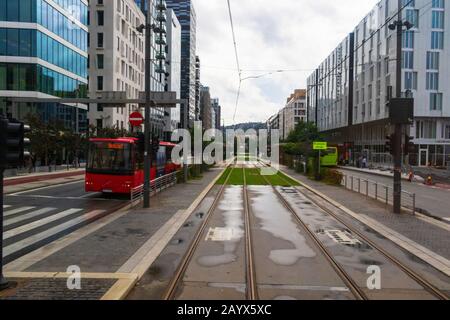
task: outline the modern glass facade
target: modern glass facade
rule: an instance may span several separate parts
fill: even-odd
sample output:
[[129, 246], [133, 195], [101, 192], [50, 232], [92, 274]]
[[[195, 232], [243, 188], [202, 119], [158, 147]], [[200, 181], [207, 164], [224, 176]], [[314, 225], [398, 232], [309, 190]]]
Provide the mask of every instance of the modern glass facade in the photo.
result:
[[[9, 97], [16, 97], [20, 91], [20, 97], [41, 98], [47, 96], [54, 96], [63, 98], [86, 97], [87, 93], [87, 47], [88, 37], [87, 20], [88, 16], [87, 1], [83, 0], [0, 0], [0, 96]], [[69, 128], [82, 131], [86, 129], [86, 111], [84, 106], [76, 106], [42, 103], [28, 103], [12, 105], [8, 100], [3, 99], [0, 103], [0, 111], [18, 119], [24, 118], [29, 113], [38, 113], [44, 121], [60, 120]], [[36, 23], [35, 27], [29, 23]]]

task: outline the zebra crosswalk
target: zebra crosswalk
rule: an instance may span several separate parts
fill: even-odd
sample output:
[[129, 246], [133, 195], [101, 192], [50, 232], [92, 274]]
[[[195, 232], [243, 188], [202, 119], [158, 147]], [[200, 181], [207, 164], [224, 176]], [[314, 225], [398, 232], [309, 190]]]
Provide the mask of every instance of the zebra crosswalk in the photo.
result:
[[3, 247], [3, 256], [6, 264], [18, 258], [74, 231], [106, 215], [106, 210], [88, 210], [80, 208], [71, 208], [59, 209], [52, 207], [37, 208], [33, 206], [15, 206], [8, 205], [5, 207], [4, 218]]

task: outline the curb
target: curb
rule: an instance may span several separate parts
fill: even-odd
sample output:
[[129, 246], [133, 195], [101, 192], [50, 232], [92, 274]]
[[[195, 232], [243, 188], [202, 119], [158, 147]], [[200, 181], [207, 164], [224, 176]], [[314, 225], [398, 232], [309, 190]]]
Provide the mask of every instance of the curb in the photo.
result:
[[387, 227], [375, 220], [358, 214], [332, 199], [306, 184], [291, 176], [285, 172], [282, 172], [287, 176], [297, 182], [302, 186], [339, 209], [351, 217], [357, 220], [383, 236], [388, 239], [401, 248], [432, 266], [439, 271], [450, 277], [450, 261], [415, 242], [407, 238], [395, 231]]

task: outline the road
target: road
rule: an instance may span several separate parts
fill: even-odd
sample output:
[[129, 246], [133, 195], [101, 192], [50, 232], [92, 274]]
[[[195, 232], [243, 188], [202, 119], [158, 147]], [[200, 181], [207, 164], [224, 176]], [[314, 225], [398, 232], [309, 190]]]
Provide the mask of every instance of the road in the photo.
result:
[[[416, 207], [426, 211], [429, 214], [441, 218], [450, 222], [450, 190], [446, 190], [427, 186], [419, 183], [410, 183], [403, 180], [402, 182], [403, 190], [416, 194]], [[393, 178], [380, 176], [366, 173], [353, 171], [351, 170], [339, 169], [340, 171], [349, 176], [353, 176], [357, 178], [368, 179], [392, 187], [393, 185]]]
[[84, 181], [76, 181], [65, 184], [41, 188], [5, 195], [4, 204], [4, 220], [3, 247], [4, 263], [8, 263], [22, 256], [64, 236], [111, 213], [116, 211], [127, 203], [127, 198], [107, 198], [101, 194], [88, 194], [84, 192]]

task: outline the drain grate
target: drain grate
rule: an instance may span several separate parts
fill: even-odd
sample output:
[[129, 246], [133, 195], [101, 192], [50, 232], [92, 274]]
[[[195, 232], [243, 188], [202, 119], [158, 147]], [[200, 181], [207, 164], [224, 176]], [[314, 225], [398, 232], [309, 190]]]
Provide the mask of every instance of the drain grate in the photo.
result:
[[292, 194], [296, 194], [297, 192], [298, 191], [294, 188], [281, 188], [281, 190], [283, 193]]
[[344, 245], [349, 246], [361, 245], [362, 243], [351, 234], [349, 232], [340, 230], [326, 230], [323, 232], [331, 238], [331, 239], [337, 243]]

